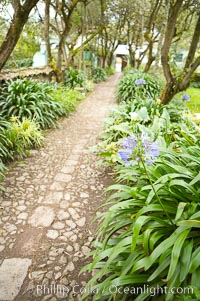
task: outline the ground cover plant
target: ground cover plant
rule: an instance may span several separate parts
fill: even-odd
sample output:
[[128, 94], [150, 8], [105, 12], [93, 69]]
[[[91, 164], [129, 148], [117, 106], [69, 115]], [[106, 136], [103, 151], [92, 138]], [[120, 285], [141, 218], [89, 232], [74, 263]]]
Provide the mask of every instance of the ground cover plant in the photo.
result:
[[139, 70], [131, 69], [126, 69], [125, 74], [121, 80], [118, 86], [117, 91], [117, 98], [119, 102], [133, 99], [137, 98], [142, 97], [143, 99], [152, 98], [156, 99], [159, 95], [161, 90], [161, 85], [158, 81], [154, 79], [154, 77], [146, 73], [144, 73]]
[[79, 102], [84, 99], [84, 94], [79, 91], [70, 89], [69, 88], [64, 86], [65, 85], [57, 85], [55, 89], [52, 90], [51, 95], [55, 101], [61, 104], [64, 108], [65, 113], [69, 114], [71, 112], [75, 110]]
[[115, 68], [111, 66], [107, 66], [105, 69], [107, 76], [110, 76], [115, 74]]
[[96, 83], [104, 81], [108, 78], [106, 76], [106, 72], [103, 68], [97, 67], [93, 67], [91, 70], [90, 77], [94, 83]]
[[[130, 100], [126, 99], [112, 113], [101, 136], [102, 141], [96, 150], [108, 165], [113, 167], [116, 173], [116, 183], [106, 189], [110, 194], [104, 207], [104, 211], [100, 217], [100, 225], [94, 251], [92, 252], [93, 262], [82, 270], [95, 270], [95, 276], [89, 281], [88, 286], [93, 288], [94, 293], [93, 300], [168, 300], [197, 300], [200, 296], [199, 278], [200, 268], [200, 263], [198, 259], [200, 255], [200, 242], [199, 238], [200, 216], [199, 204], [200, 190], [200, 128], [188, 118], [180, 108], [184, 108], [184, 103], [189, 98], [185, 96], [166, 106], [160, 105], [159, 100], [145, 97], [134, 97]], [[86, 293], [83, 298], [87, 297]]]
[[71, 68], [66, 70], [65, 69], [64, 78], [64, 83], [68, 88], [73, 89], [77, 87], [84, 88], [86, 85], [86, 76], [82, 70], [80, 70]]
[[6, 130], [6, 135], [10, 142], [11, 142], [11, 146], [9, 148], [9, 153], [13, 156], [16, 154], [21, 157], [26, 156], [27, 152], [28, 149], [32, 149], [33, 148], [42, 146], [42, 145], [44, 141], [44, 137], [40, 129], [39, 125], [37, 125], [37, 123], [32, 120], [25, 118], [21, 121], [17, 118], [12, 116], [11, 121], [9, 126]]
[[51, 86], [46, 83], [38, 82], [33, 80], [25, 79], [19, 79], [15, 80], [10, 80], [6, 82], [4, 86], [0, 90], [0, 109], [3, 116], [8, 119], [13, 116], [16, 116], [19, 120], [23, 121], [23, 118], [28, 118], [35, 121], [39, 124], [41, 128], [49, 128], [55, 126], [55, 120], [59, 117], [65, 114], [63, 107], [60, 103], [54, 101], [49, 92], [53, 89]]

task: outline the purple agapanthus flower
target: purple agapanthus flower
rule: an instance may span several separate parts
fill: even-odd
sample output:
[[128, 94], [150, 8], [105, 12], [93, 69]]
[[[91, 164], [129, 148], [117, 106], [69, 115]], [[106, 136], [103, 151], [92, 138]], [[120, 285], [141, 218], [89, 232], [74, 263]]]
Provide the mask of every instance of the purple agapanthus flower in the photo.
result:
[[138, 86], [142, 86], [146, 84], [146, 81], [142, 78], [135, 80], [135, 85]]
[[120, 146], [124, 147], [128, 149], [128, 148], [131, 149], [135, 147], [136, 147], [137, 143], [137, 137], [136, 139], [135, 135], [132, 135], [128, 137], [123, 139], [123, 140], [120, 144]]
[[140, 136], [142, 137], [137, 137], [134, 135], [132, 135], [124, 139], [120, 144], [120, 146], [124, 148], [118, 151], [119, 157], [120, 155], [121, 160], [123, 160], [126, 166], [135, 165], [142, 160], [144, 160], [145, 161], [147, 165], [149, 165], [158, 157], [159, 153], [159, 148], [157, 143], [156, 142], [152, 142], [148, 136], [144, 134]]
[[185, 93], [185, 94], [182, 95], [181, 99], [187, 102], [191, 101], [190, 100], [190, 96], [189, 95]]

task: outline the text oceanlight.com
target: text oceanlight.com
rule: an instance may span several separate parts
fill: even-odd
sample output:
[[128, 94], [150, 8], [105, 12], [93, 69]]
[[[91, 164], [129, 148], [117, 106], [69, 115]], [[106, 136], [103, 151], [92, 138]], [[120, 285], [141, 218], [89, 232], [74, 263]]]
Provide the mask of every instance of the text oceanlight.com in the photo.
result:
[[[189, 287], [173, 287], [169, 289], [168, 287], [159, 287], [161, 286], [152, 287], [148, 285], [146, 285], [138, 287], [132, 287], [130, 286], [120, 287], [112, 285], [104, 290], [102, 293], [117, 294], [137, 295], [142, 294], [144, 293], [149, 295], [150, 296], [154, 296], [163, 294], [182, 295], [191, 295], [195, 292], [193, 292], [193, 288]], [[96, 288], [88, 287], [83, 287], [77, 284], [72, 287], [70, 287], [62, 285], [49, 285], [51, 286], [43, 285], [37, 285], [36, 290], [38, 295], [59, 294], [60, 296], [67, 297], [70, 293], [74, 295], [81, 295], [86, 294], [93, 295], [101, 293]]]

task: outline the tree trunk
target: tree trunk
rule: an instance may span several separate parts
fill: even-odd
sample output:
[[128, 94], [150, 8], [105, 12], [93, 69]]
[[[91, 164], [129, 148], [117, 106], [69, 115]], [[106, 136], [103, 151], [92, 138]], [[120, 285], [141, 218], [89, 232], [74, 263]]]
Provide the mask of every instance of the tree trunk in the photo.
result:
[[112, 51], [108, 57], [107, 63], [108, 67], [111, 67], [113, 62], [113, 59], [114, 55]]
[[50, 4], [51, 0], [45, 0], [45, 13], [44, 30], [44, 36], [46, 47], [47, 63], [47, 65], [49, 65], [51, 61], [52, 58], [51, 53], [51, 49], [49, 37], [50, 18]]
[[167, 83], [164, 88], [160, 97], [161, 103], [164, 104], [164, 105], [169, 103], [177, 92], [178, 92], [174, 85], [174, 81]]
[[0, 72], [7, 61], [15, 47], [18, 41], [24, 26], [26, 23], [28, 19], [30, 12], [37, 3], [40, 0], [26, 0], [24, 4], [22, 6], [19, 1], [18, 5], [15, 8], [15, 10], [13, 18], [12, 23], [11, 23], [6, 36], [1, 46], [0, 47]]
[[135, 68], [136, 63], [135, 52], [136, 51], [132, 51], [131, 46], [129, 46], [129, 50], [130, 64], [132, 68]]
[[182, 5], [183, 1], [184, 0], [177, 0], [173, 7], [170, 8], [170, 11], [168, 17], [164, 41], [161, 52], [161, 60], [164, 73], [167, 82], [163, 91], [160, 97], [161, 101], [164, 104], [168, 104], [166, 103], [170, 102], [173, 97], [178, 91], [179, 90], [174, 88], [175, 84], [175, 80], [171, 71], [169, 61], [169, 53], [172, 41], [174, 36], [178, 15]]
[[107, 56], [106, 52], [102, 57], [102, 63], [101, 67], [104, 68], [105, 68], [106, 64]]
[[153, 43], [154, 43], [152, 39], [149, 43], [149, 49], [148, 60], [145, 66], [144, 72], [148, 72], [152, 64], [155, 59], [155, 56], [153, 56]]
[[165, 13], [165, 17], [164, 15], [162, 26], [160, 32], [160, 38], [159, 36], [157, 51], [155, 61], [155, 66], [158, 68], [160, 65], [161, 55], [162, 45], [164, 37], [167, 24], [168, 17], [169, 13], [170, 3], [168, 0], [165, 0], [165, 8], [166, 6]]
[[62, 39], [61, 39], [58, 46], [57, 58], [56, 65], [56, 81], [58, 82], [62, 82], [62, 52], [63, 46]]

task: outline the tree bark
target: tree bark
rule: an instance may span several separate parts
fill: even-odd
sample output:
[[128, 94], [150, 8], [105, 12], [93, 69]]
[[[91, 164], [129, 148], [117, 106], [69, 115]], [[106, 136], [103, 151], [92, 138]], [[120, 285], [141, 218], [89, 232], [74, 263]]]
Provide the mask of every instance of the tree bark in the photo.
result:
[[174, 81], [172, 79], [172, 81], [167, 83], [164, 88], [160, 97], [161, 100], [164, 105], [169, 103], [177, 92]]
[[27, 21], [30, 13], [39, 0], [26, 0], [24, 4], [22, 5], [21, 6], [20, 1], [15, 1], [14, 10], [15, 8], [14, 16], [2, 45], [0, 47], [0, 72], [10, 56], [16, 45], [22, 32], [23, 28]]
[[50, 21], [50, 4], [51, 0], [45, 0], [45, 13], [44, 30], [44, 36], [46, 47], [47, 63], [47, 65], [49, 65], [51, 61], [52, 58], [51, 53], [50, 39], [49, 35]]
[[70, 2], [72, 3], [67, 3], [63, 0], [61, 5], [60, 7], [56, 7], [58, 15], [59, 13], [61, 17], [63, 22], [63, 30], [60, 36], [60, 41], [59, 41], [57, 57], [56, 66], [57, 71], [55, 72], [57, 73], [56, 77], [58, 82], [61, 81], [62, 81], [62, 58], [63, 50], [65, 47], [66, 43], [66, 39], [70, 31], [71, 27], [71, 22], [70, 24], [72, 13], [73, 15], [74, 10], [79, 2], [81, 1], [79, 0], [74, 0]]
[[184, 0], [177, 0], [174, 6], [171, 7], [168, 19], [167, 26], [165, 34], [165, 37], [163, 45], [161, 52], [161, 60], [165, 77], [168, 83], [170, 83], [173, 79], [169, 64], [169, 52], [173, 37], [174, 37], [175, 30], [177, 18], [178, 18], [178, 14], [182, 5], [183, 1]]
[[162, 92], [160, 97], [161, 101], [164, 104], [168, 104], [166, 103], [170, 102], [173, 97], [178, 91], [177, 86], [175, 89], [175, 80], [171, 71], [169, 63], [169, 53], [172, 41], [174, 36], [178, 15], [184, 0], [177, 0], [174, 5], [170, 7], [169, 15], [168, 17], [165, 35], [163, 46], [161, 50], [161, 61], [165, 77], [167, 82]]
[[152, 64], [155, 59], [155, 56], [153, 56], [153, 45], [154, 41], [153, 40], [149, 42], [149, 47], [148, 60], [145, 66], [144, 71], [144, 72], [148, 72]]

